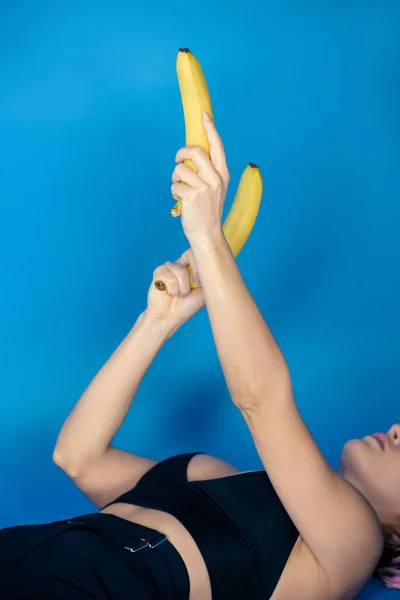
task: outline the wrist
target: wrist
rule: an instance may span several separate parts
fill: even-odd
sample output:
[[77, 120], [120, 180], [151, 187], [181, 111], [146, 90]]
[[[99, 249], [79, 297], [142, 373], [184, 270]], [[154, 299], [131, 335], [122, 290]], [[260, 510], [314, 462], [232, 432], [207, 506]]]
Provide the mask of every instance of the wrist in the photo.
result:
[[203, 234], [195, 234], [191, 235], [189, 240], [191, 248], [193, 249], [193, 252], [200, 252], [211, 253], [217, 251], [218, 249], [227, 245], [227, 241], [222, 228], [215, 230], [212, 234], [205, 235]]
[[145, 309], [138, 318], [138, 322], [144, 327], [156, 335], [164, 339], [164, 342], [171, 337], [179, 328], [181, 324], [177, 322], [166, 316], [162, 316], [153, 312], [148, 309]]

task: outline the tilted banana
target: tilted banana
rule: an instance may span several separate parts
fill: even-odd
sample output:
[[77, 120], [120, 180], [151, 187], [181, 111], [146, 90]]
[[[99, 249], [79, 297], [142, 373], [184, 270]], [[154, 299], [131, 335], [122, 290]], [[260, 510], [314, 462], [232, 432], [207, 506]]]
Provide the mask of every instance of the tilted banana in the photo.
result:
[[[202, 122], [202, 113], [207, 112], [214, 121], [211, 100], [207, 84], [200, 64], [188, 48], [183, 48], [178, 51], [177, 62], [177, 72], [184, 114], [186, 134], [186, 146], [200, 146], [210, 158], [210, 149], [207, 135]], [[262, 179], [259, 167], [250, 162], [242, 175], [234, 202], [228, 215], [223, 225], [224, 234], [234, 256], [238, 255], [249, 236], [255, 222], [259, 209], [262, 196]], [[180, 216], [182, 208], [182, 201], [180, 198], [177, 203], [171, 210], [172, 216]], [[200, 288], [202, 284], [196, 285], [193, 280], [191, 268], [187, 266], [190, 277], [191, 288]], [[189, 159], [183, 162], [198, 173], [196, 165]], [[162, 282], [156, 280], [155, 284], [158, 289], [165, 290], [167, 286]]]
[[223, 224], [223, 229], [224, 235], [228, 243], [235, 258], [240, 252], [247, 240], [252, 230], [258, 214], [262, 196], [263, 184], [260, 168], [256, 165], [250, 162], [242, 174], [233, 204]]

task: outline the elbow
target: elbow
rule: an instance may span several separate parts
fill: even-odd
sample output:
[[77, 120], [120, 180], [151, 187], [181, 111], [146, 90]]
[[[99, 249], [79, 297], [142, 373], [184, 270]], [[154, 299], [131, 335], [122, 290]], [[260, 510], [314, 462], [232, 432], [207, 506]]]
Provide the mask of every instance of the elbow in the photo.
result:
[[75, 478], [79, 476], [79, 470], [73, 464], [72, 460], [63, 452], [56, 446], [53, 451], [52, 459], [55, 464], [71, 478]]
[[58, 447], [56, 446], [53, 451], [52, 459], [54, 463], [59, 467], [63, 459], [62, 458], [61, 453]]

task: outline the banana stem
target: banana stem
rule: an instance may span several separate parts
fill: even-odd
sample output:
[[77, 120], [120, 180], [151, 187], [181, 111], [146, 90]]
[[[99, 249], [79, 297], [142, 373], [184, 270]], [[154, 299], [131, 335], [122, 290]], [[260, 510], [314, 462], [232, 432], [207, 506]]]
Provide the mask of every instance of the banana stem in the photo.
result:
[[176, 217], [181, 215], [182, 207], [182, 199], [179, 198], [177, 203], [174, 207], [170, 209], [170, 211], [173, 217]]
[[[193, 289], [202, 288], [201, 284], [196, 284], [194, 283], [192, 271], [190, 265], [187, 265], [186, 268], [188, 271], [190, 279], [190, 288]], [[154, 284], [157, 290], [164, 291], [167, 289], [165, 283], [160, 280], [156, 280]]]
[[[181, 215], [182, 209], [182, 199], [179, 197], [178, 196], [178, 201], [176, 205], [171, 209], [170, 210], [172, 216], [176, 217]], [[186, 182], [185, 182], [181, 180], [180, 183], [183, 184], [187, 185]]]

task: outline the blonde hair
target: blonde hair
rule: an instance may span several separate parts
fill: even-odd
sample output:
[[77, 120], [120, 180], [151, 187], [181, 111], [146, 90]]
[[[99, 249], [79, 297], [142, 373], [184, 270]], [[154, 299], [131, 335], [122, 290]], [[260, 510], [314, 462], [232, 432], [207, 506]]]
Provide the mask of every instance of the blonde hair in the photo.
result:
[[373, 576], [381, 580], [385, 587], [391, 589], [400, 589], [400, 529], [392, 525], [384, 524], [382, 526], [384, 537], [384, 549], [380, 560], [374, 572]]

